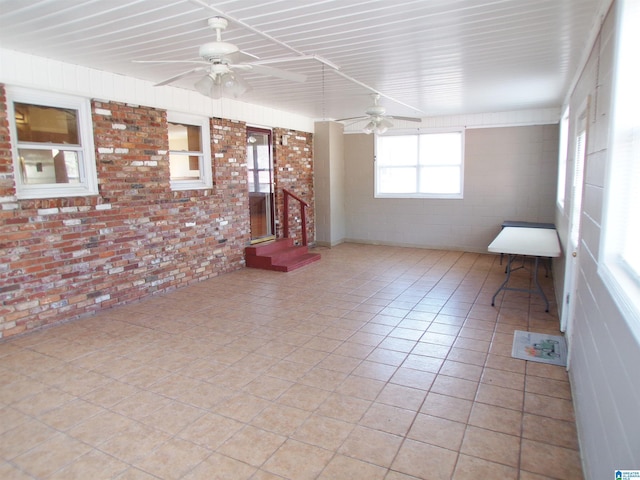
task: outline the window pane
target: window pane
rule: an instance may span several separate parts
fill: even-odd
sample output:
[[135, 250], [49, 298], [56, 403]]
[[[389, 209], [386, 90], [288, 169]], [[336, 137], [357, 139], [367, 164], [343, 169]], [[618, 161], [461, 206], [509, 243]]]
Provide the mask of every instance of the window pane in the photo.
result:
[[173, 151], [186, 151], [197, 152], [201, 151], [201, 127], [194, 125], [188, 125], [169, 123], [169, 149]]
[[30, 149], [19, 148], [18, 151], [21, 168], [22, 178], [22, 183], [31, 185], [42, 184], [53, 184], [76, 183], [80, 183], [80, 174], [79, 157], [78, 152], [53, 149], [52, 150]]
[[378, 193], [386, 194], [391, 193], [415, 193], [417, 180], [416, 177], [416, 168], [380, 168], [378, 172]]
[[416, 136], [407, 135], [403, 136], [384, 136], [378, 137], [377, 145], [376, 160], [379, 165], [384, 166], [392, 166], [415, 165], [417, 161], [418, 144]]
[[196, 156], [183, 155], [174, 153], [170, 153], [170, 176], [172, 180], [189, 180], [200, 179], [200, 170], [199, 165], [200, 157]]
[[257, 165], [259, 169], [269, 169], [270, 165], [269, 149], [268, 145], [261, 145], [257, 147]]
[[461, 162], [461, 134], [457, 132], [455, 133], [430, 134], [420, 135], [420, 165], [459, 165]]
[[586, 131], [582, 131], [576, 138], [576, 142], [574, 164], [574, 177], [572, 183], [571, 210], [571, 219], [570, 223], [571, 227], [570, 236], [571, 242], [576, 247], [579, 243], [579, 236], [581, 209], [583, 192], [584, 167]]
[[34, 105], [16, 102], [14, 102], [16, 129], [19, 142], [28, 142], [49, 143], [79, 145], [77, 111], [72, 109], [68, 109]]
[[170, 178], [173, 180], [197, 180], [201, 178], [200, 164], [201, 160], [201, 156], [195, 155], [182, 155], [176, 152], [200, 152], [202, 148], [201, 139], [201, 126], [175, 123], [170, 122], [168, 126], [169, 134], [170, 162]]
[[460, 194], [460, 168], [456, 166], [454, 167], [422, 167], [420, 170], [420, 192], [432, 194]]
[[424, 198], [428, 196], [446, 198], [462, 196], [463, 154], [463, 132], [456, 131], [393, 136], [389, 135], [377, 137], [376, 182], [375, 194], [391, 196]]
[[557, 196], [557, 202], [563, 209], [565, 204], [566, 182], [566, 172], [568, 147], [569, 125], [569, 117], [570, 109], [566, 108], [560, 124], [560, 139], [559, 148], [558, 171]]
[[264, 171], [262, 170], [258, 172], [259, 176], [259, 180], [262, 185], [264, 183], [269, 184], [271, 180], [271, 178], [270, 171]]
[[609, 133], [612, 143], [607, 162], [608, 176], [605, 190], [606, 196], [602, 229], [604, 240], [604, 261], [600, 255], [599, 271], [609, 291], [636, 337], [640, 336], [640, 250], [637, 245], [640, 234], [640, 223], [637, 218], [640, 205], [640, 124], [637, 107], [640, 103], [640, 65], [637, 60], [637, 47], [640, 43], [640, 1], [621, 1], [618, 6], [618, 25], [616, 31], [618, 50], [612, 76], [614, 80], [611, 129]]
[[[626, 158], [626, 184], [624, 187], [626, 210], [628, 220], [624, 222], [624, 226], [619, 233], [622, 238], [622, 249], [620, 255], [626, 267], [632, 274], [636, 282], [640, 285], [640, 248], [638, 248], [638, 240], [640, 237], [640, 222], [637, 221], [637, 215], [640, 210], [640, 190], [638, 187], [638, 180], [640, 180], [640, 127], [636, 116], [635, 122], [637, 126], [629, 128], [625, 130], [627, 144], [623, 154]], [[635, 77], [640, 79], [640, 73], [636, 73]], [[631, 217], [636, 214], [636, 218]], [[636, 97], [640, 97], [637, 93]]]
[[15, 174], [16, 198], [23, 199], [59, 198], [95, 195], [99, 192], [95, 161], [95, 149], [93, 136], [90, 101], [84, 98], [11, 86], [6, 86], [8, 122], [14, 135], [13, 163]]

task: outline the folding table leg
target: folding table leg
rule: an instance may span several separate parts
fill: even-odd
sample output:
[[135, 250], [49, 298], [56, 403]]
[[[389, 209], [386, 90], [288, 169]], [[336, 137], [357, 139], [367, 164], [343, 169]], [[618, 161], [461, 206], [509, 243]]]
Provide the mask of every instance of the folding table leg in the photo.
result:
[[511, 265], [516, 256], [511, 254], [508, 255], [506, 270], [506, 277], [504, 281], [495, 293], [492, 298], [491, 306], [495, 306], [495, 299], [499, 292], [505, 288], [509, 281], [511, 274]]
[[545, 302], [546, 306], [546, 308], [545, 312], [549, 312], [549, 303], [545, 294], [542, 288], [539, 283], [538, 278], [538, 269], [539, 261], [540, 257], [535, 257], [534, 278], [534, 282], [537, 289], [537, 292], [541, 295]]

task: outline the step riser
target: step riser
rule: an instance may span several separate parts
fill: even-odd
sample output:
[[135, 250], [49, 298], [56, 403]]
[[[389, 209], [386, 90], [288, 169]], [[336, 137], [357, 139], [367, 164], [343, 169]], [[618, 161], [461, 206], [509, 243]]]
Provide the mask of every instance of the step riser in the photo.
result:
[[295, 263], [296, 259], [300, 259], [308, 254], [308, 250], [301, 250], [299, 251], [292, 251], [267, 255], [254, 256], [250, 255], [246, 255], [246, 262], [252, 262], [257, 261], [262, 264], [267, 265], [279, 265], [289, 263]]
[[245, 248], [245, 258], [247, 267], [264, 269], [285, 272], [291, 271], [317, 261], [321, 258], [319, 254], [309, 253], [307, 246], [293, 246], [293, 239], [280, 239], [275, 241], [249, 247]]
[[246, 257], [247, 259], [252, 258], [260, 258], [269, 259], [272, 264], [276, 264], [295, 259], [296, 257], [300, 257], [305, 255], [308, 253], [308, 249], [305, 247], [294, 248], [296, 247], [283, 250], [279, 252], [275, 252], [267, 254], [259, 255], [255, 255], [247, 254]]
[[272, 263], [271, 259], [267, 257], [247, 257], [246, 266], [252, 268], [256, 268], [279, 271], [290, 271], [302, 267], [319, 260], [321, 258], [319, 254], [310, 254], [310, 256], [293, 261], [278, 263]]
[[308, 249], [306, 247], [298, 249], [294, 249], [286, 251], [279, 253], [275, 253], [268, 255], [264, 255], [264, 257], [272, 258], [272, 263], [276, 264], [288, 261], [289, 260], [293, 260], [298, 257], [304, 256], [308, 253]]
[[320, 260], [320, 255], [315, 254], [318, 255], [298, 262], [294, 264], [280, 265], [274, 265], [274, 270], [279, 271], [288, 272], [305, 266]]
[[245, 253], [248, 255], [257, 255], [259, 256], [271, 254], [279, 251], [293, 246], [293, 239], [288, 238], [286, 239], [279, 239], [275, 241], [271, 242], [267, 242], [263, 244], [259, 244], [251, 246], [245, 248]]

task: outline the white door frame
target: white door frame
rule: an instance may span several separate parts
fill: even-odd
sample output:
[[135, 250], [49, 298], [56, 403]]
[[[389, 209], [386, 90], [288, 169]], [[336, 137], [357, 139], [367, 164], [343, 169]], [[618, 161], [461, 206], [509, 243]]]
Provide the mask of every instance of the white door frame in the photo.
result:
[[[580, 258], [580, 235], [585, 166], [588, 150], [588, 127], [590, 95], [578, 111], [580, 112], [576, 122], [576, 127], [574, 131], [574, 140], [573, 169], [571, 177], [572, 184], [570, 190], [571, 194], [568, 213], [567, 245], [565, 253], [565, 273], [563, 291], [563, 305], [560, 323], [560, 330], [565, 333], [568, 349], [567, 370], [569, 367], [575, 310], [575, 305]], [[580, 136], [582, 144], [580, 149]]]

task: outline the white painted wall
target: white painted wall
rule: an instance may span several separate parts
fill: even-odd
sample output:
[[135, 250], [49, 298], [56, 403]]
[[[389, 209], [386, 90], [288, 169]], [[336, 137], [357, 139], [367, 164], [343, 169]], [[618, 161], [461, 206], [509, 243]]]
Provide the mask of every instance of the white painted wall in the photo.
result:
[[[600, 255], [600, 238], [606, 192], [606, 168], [611, 159], [608, 148], [612, 98], [611, 94], [615, 45], [613, 37], [615, 32], [614, 11], [611, 11], [604, 21], [584, 69], [570, 97], [572, 113], [570, 121], [575, 126], [580, 106], [591, 96], [589, 118], [581, 235], [578, 253], [579, 273], [577, 281], [576, 310], [571, 345], [572, 355], [569, 373], [571, 382], [585, 478], [591, 480], [614, 478], [615, 469], [640, 469], [640, 341], [615, 303], [597, 271]], [[565, 211], [556, 211], [556, 221], [563, 246], [567, 244], [569, 204]], [[556, 298], [563, 298], [564, 256], [554, 263]], [[570, 134], [569, 159], [573, 159], [574, 139]], [[569, 180], [573, 165], [569, 160], [567, 167]]]
[[465, 155], [464, 198], [459, 200], [417, 199], [377, 199], [373, 197], [374, 173], [373, 155], [374, 137], [370, 135], [354, 134], [345, 136], [347, 238], [352, 241], [429, 248], [441, 248], [487, 253], [487, 247], [499, 231], [504, 220], [516, 220], [538, 222], [554, 222], [554, 213], [557, 167], [558, 123], [550, 125], [533, 125], [516, 127], [467, 129], [465, 133]]
[[279, 127], [308, 132], [313, 132], [314, 124], [312, 119], [282, 111], [225, 98], [217, 100], [207, 98], [197, 92], [170, 86], [154, 87], [151, 82], [26, 54], [0, 48], [0, 83], [71, 94], [96, 99], [107, 99], [114, 101], [160, 108], [172, 111], [243, 121], [252, 125], [268, 127]]
[[314, 181], [315, 203], [316, 233], [316, 241], [317, 245], [332, 246], [344, 242], [346, 234], [345, 201], [345, 177], [343, 124], [335, 122], [325, 121], [315, 123], [314, 144]]
[[[587, 160], [582, 239], [587, 254], [581, 256], [572, 365], [570, 372], [585, 476], [589, 480], [612, 478], [614, 469], [640, 469], [640, 344], [599, 277], [597, 269], [606, 170], [611, 81], [613, 19], [611, 14], [604, 24], [588, 62], [571, 96], [571, 104], [579, 106], [590, 93], [597, 106], [592, 113]], [[373, 137], [358, 134], [345, 136], [345, 174], [346, 238], [371, 243], [385, 243], [486, 251], [486, 246], [499, 227], [501, 220], [523, 215], [522, 220], [552, 221], [547, 211], [547, 186], [555, 186], [555, 175], [548, 172], [554, 127], [548, 126], [467, 130], [469, 157], [464, 200], [460, 201], [373, 199]], [[172, 87], [154, 87], [148, 82], [0, 49], [0, 82], [4, 83], [162, 108], [178, 111], [240, 120], [254, 125], [277, 126], [310, 132], [314, 129], [313, 120], [288, 113], [231, 100], [205, 101], [198, 93]], [[504, 126], [555, 123], [559, 117], [559, 108], [544, 111], [493, 113], [423, 120], [422, 127], [481, 126]], [[483, 162], [502, 176], [519, 167], [532, 170], [525, 187], [535, 185], [538, 191], [536, 196], [501, 193], [498, 198], [487, 185], [500, 187], [501, 183], [483, 183], [497, 178], [484, 175]], [[514, 164], [492, 155], [490, 138], [495, 135], [506, 138], [521, 135], [518, 128], [533, 129], [539, 133], [522, 136], [541, 140], [529, 142], [524, 161]], [[564, 257], [553, 265], [557, 298], [562, 298]], [[555, 219], [562, 241], [566, 245], [567, 219], [563, 212], [555, 212]], [[510, 198], [517, 202], [529, 199], [515, 210], [508, 204]], [[541, 160], [541, 171], [533, 171], [536, 159]], [[498, 215], [493, 208], [504, 208]]]

